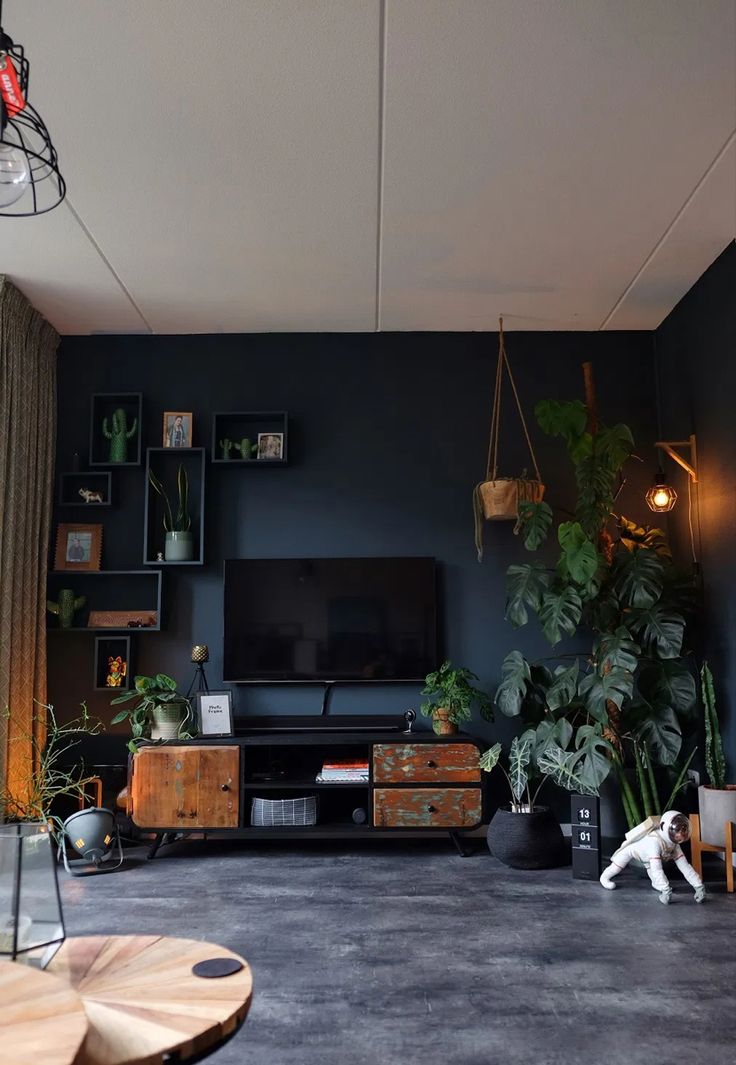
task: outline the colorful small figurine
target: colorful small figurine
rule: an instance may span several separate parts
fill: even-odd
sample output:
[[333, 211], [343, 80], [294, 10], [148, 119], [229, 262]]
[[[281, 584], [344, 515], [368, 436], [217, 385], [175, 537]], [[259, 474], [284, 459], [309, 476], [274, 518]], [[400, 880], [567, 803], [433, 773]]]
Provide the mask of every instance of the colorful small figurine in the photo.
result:
[[106, 683], [107, 687], [120, 687], [123, 679], [126, 675], [127, 671], [127, 663], [119, 656], [115, 657], [109, 656], [108, 660], [109, 672], [106, 679]]
[[680, 845], [690, 839], [690, 825], [687, 816], [675, 810], [669, 810], [660, 817], [651, 817], [627, 833], [624, 844], [612, 856], [611, 863], [601, 876], [600, 881], [603, 887], [609, 890], [615, 889], [614, 877], [625, 868], [632, 859], [639, 859], [645, 866], [653, 888], [659, 892], [659, 901], [667, 905], [671, 901], [672, 889], [662, 867], [662, 861], [673, 859], [683, 875], [693, 888], [696, 902], [701, 903], [705, 900], [706, 892], [701, 878], [683, 854]]

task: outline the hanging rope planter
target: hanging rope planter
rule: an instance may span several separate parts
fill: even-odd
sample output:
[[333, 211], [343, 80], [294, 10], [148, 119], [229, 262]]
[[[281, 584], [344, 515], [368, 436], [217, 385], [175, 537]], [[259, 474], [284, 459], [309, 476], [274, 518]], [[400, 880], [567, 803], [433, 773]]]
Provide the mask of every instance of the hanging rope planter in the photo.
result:
[[[499, 346], [486, 472], [486, 479], [475, 486], [473, 493], [475, 544], [479, 562], [483, 555], [482, 531], [484, 519], [490, 521], [518, 521], [520, 502], [541, 502], [544, 494], [544, 488], [505, 346], [502, 317], [499, 321]], [[504, 370], [508, 375], [535, 474], [534, 479], [528, 479], [526, 470], [522, 471], [521, 477], [498, 477], [498, 459], [502, 386]]]

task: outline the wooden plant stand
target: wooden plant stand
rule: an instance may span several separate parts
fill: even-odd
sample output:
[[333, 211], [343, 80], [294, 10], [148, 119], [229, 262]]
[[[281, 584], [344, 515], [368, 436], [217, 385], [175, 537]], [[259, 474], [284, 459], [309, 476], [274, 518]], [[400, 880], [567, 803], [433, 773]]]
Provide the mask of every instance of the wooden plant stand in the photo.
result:
[[699, 814], [690, 814], [691, 834], [691, 854], [692, 864], [697, 873], [702, 877], [702, 852], [724, 853], [725, 858], [726, 888], [728, 893], [734, 893], [734, 874], [733, 857], [736, 850], [736, 824], [729, 822], [725, 822], [725, 846], [715, 845], [703, 842], [701, 838]]

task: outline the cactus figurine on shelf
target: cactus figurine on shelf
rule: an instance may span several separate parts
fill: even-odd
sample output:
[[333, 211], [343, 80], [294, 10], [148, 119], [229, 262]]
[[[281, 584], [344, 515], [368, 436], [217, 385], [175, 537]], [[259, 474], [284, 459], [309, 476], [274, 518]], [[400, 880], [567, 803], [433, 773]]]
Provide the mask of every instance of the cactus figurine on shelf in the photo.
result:
[[222, 458], [226, 461], [230, 460], [230, 452], [234, 446], [233, 441], [226, 437], [225, 439], [219, 441], [219, 445], [222, 450]]
[[59, 617], [59, 626], [62, 630], [71, 628], [74, 613], [86, 604], [86, 596], [75, 596], [73, 589], [60, 589], [57, 602], [47, 600], [46, 606], [48, 611]]
[[109, 429], [107, 416], [103, 420], [102, 432], [104, 437], [110, 441], [109, 463], [125, 463], [127, 459], [127, 442], [135, 435], [138, 423], [135, 417], [131, 428], [127, 429], [127, 418], [126, 411], [122, 408], [118, 408], [113, 412], [111, 420], [112, 424]]
[[253, 454], [257, 451], [257, 444], [252, 444], [250, 438], [244, 438], [238, 443], [233, 444], [234, 449], [240, 452], [241, 460], [249, 460]]

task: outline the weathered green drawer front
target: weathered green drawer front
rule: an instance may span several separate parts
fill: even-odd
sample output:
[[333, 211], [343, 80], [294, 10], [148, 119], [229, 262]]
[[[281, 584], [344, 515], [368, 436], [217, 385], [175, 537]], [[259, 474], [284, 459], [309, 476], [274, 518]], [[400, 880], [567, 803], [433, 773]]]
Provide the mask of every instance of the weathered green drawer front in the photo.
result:
[[422, 744], [376, 744], [373, 748], [373, 780], [378, 783], [420, 782], [424, 783], [443, 782], [480, 782], [479, 755], [477, 747], [468, 743]]
[[373, 793], [374, 811], [374, 826], [379, 828], [388, 827], [421, 828], [466, 828], [478, 825], [481, 821], [481, 791], [473, 788], [411, 789], [376, 788]]

